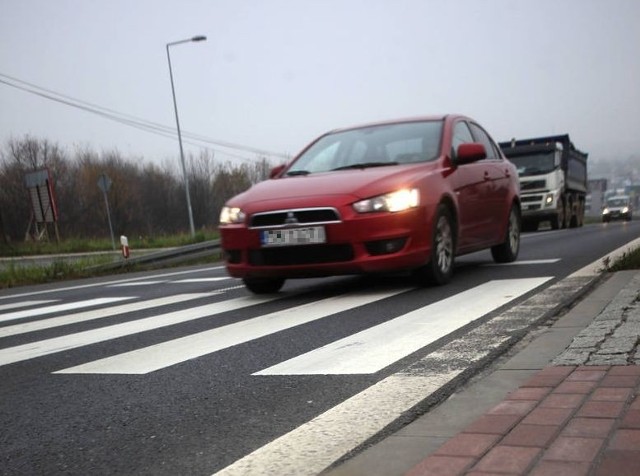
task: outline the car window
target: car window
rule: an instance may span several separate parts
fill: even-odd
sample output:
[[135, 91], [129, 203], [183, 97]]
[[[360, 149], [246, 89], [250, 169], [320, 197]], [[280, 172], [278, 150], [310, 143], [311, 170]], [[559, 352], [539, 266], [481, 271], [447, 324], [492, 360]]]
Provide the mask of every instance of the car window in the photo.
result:
[[485, 146], [487, 157], [487, 159], [493, 159], [493, 160], [501, 158], [501, 156], [498, 152], [497, 147], [485, 131], [479, 126], [477, 124], [471, 123], [470, 126], [476, 141], [481, 143]]
[[455, 124], [453, 132], [452, 145], [452, 156], [455, 156], [459, 145], [465, 143], [469, 143], [474, 142], [473, 137], [466, 122], [460, 121]]

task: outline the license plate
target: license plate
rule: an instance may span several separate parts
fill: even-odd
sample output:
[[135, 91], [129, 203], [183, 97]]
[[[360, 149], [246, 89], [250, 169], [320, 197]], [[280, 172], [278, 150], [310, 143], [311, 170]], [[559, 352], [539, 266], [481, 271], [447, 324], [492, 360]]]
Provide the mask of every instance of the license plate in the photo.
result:
[[326, 243], [326, 237], [325, 228], [321, 226], [313, 226], [315, 227], [294, 228], [290, 228], [274, 230], [267, 230], [261, 231], [260, 236], [262, 246], [285, 246]]

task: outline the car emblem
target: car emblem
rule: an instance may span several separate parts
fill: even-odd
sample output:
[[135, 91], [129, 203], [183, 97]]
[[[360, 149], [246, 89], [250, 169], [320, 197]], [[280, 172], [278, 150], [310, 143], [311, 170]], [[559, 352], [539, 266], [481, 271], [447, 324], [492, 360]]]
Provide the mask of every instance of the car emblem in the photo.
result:
[[287, 211], [287, 216], [285, 220], [285, 224], [295, 224], [299, 223], [293, 212], [289, 211], [288, 213]]

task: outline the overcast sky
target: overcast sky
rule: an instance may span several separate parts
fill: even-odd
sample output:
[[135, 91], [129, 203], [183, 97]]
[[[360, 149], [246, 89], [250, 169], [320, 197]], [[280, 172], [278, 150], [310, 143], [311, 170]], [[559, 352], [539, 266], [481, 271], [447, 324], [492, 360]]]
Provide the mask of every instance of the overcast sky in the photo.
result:
[[[595, 159], [640, 154], [640, 0], [103, 0], [0, 0], [0, 80], [52, 96], [57, 93], [120, 113], [176, 129], [165, 44], [203, 34], [208, 41], [175, 45], [170, 48], [182, 134], [196, 134], [217, 142], [231, 142], [250, 150], [234, 149], [208, 144], [222, 161], [238, 156], [255, 159], [252, 148], [293, 155], [316, 136], [332, 128], [385, 119], [452, 112], [467, 114], [482, 123], [497, 141], [568, 132], [576, 145]], [[0, 83], [0, 142], [29, 135], [49, 139], [65, 147], [88, 146], [98, 151], [118, 150], [125, 155], [160, 161], [179, 158], [178, 141], [133, 127]], [[196, 154], [205, 144], [187, 141], [185, 151]]]

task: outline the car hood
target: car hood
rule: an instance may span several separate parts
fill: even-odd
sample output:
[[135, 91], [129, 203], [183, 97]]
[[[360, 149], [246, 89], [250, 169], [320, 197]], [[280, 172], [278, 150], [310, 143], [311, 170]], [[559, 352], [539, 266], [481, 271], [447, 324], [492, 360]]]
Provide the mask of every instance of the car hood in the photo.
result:
[[286, 207], [303, 207], [329, 205], [337, 205], [386, 193], [402, 188], [412, 186], [418, 178], [438, 170], [438, 164], [434, 162], [417, 164], [388, 166], [338, 171], [272, 179], [257, 184], [245, 192], [228, 201], [229, 206], [240, 207], [251, 213], [261, 210]]

